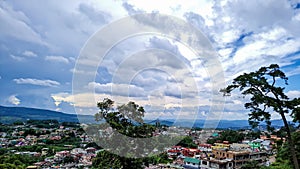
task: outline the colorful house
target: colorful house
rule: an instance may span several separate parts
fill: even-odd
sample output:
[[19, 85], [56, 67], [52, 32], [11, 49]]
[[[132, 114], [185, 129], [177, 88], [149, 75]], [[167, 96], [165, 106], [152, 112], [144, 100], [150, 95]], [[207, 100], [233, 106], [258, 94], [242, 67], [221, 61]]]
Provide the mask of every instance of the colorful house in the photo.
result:
[[201, 161], [199, 159], [186, 157], [184, 160], [184, 164], [183, 166], [184, 168], [193, 169], [198, 169], [200, 167]]

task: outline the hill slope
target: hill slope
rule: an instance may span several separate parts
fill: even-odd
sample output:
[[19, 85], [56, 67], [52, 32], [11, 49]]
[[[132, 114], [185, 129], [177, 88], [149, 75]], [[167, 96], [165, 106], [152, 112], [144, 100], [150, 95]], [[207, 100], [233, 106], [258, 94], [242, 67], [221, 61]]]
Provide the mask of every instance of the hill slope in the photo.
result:
[[[31, 108], [21, 107], [8, 107], [0, 106], [0, 122], [3, 123], [11, 123], [18, 120], [23, 121], [25, 121], [29, 119], [36, 120], [54, 119], [59, 121], [60, 122], [78, 122], [78, 119], [76, 114], [68, 114], [60, 112], [42, 109]], [[85, 115], [79, 115], [81, 119], [85, 119], [89, 121], [93, 120], [93, 116]]]

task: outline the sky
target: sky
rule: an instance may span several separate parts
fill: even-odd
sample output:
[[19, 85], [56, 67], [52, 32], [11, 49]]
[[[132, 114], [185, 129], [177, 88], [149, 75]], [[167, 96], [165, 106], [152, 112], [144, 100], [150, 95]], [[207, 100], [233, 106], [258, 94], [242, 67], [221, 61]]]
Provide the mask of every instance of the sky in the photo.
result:
[[[97, 112], [96, 103], [107, 97], [113, 99], [117, 105], [123, 104], [129, 101], [134, 101], [146, 109], [145, 117], [153, 119], [160, 118], [224, 119], [228, 120], [247, 119], [249, 113], [243, 106], [245, 100], [236, 94], [224, 99], [216, 90], [229, 83], [239, 75], [275, 63], [279, 65], [289, 78], [289, 85], [284, 89], [290, 98], [300, 97], [300, 38], [300, 1], [294, 0], [267, 0], [263, 1], [255, 0], [251, 1], [241, 0], [194, 0], [186, 1], [180, 0], [150, 1], [130, 0], [115, 0], [99, 1], [95, 0], [77, 1], [73, 0], [57, 1], [40, 1], [36, 0], [20, 1], [13, 0], [9, 1], [0, 0], [0, 105], [9, 106], [32, 107], [59, 111], [67, 113], [92, 114]], [[191, 42], [184, 43], [184, 38], [167, 37], [168, 31], [182, 35], [190, 36], [193, 32], [175, 29], [174, 25], [168, 25], [168, 20], [150, 20], [140, 17], [136, 17], [134, 22], [129, 22], [130, 16], [139, 16], [145, 14], [159, 15], [177, 18], [202, 34], [200, 40], [208, 51], [198, 54], [195, 45]], [[112, 42], [120, 35], [130, 32], [134, 35], [119, 40], [103, 55], [99, 54], [99, 49]], [[151, 26], [151, 22], [155, 22], [152, 26], [162, 32], [157, 34], [145, 31], [140, 34], [133, 34], [142, 31], [141, 27]], [[280, 118], [276, 113], [272, 113], [273, 120]], [[118, 22], [123, 19], [124, 23]]]

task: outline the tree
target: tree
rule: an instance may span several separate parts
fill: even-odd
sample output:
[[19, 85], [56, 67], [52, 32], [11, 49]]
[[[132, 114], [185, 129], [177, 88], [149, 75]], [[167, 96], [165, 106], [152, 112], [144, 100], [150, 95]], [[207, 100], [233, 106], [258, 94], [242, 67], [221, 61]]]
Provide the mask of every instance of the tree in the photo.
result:
[[292, 157], [295, 168], [299, 169], [299, 166], [291, 133], [288, 122], [285, 115], [290, 113], [296, 122], [300, 120], [300, 98], [290, 99], [287, 96], [284, 92], [284, 87], [278, 86], [280, 82], [284, 82], [283, 85], [288, 85], [287, 81], [288, 79], [285, 75], [279, 68], [278, 64], [272, 64], [267, 67], [262, 67], [257, 71], [243, 74], [239, 76], [233, 80], [232, 84], [221, 90], [224, 96], [229, 96], [231, 92], [235, 89], [239, 89], [242, 95], [246, 96], [250, 96], [250, 101], [244, 104], [246, 109], [250, 109], [249, 118], [249, 122], [253, 127], [257, 127], [260, 122], [265, 121], [267, 125], [268, 129], [271, 129], [271, 120], [270, 122], [271, 115], [270, 111], [277, 112], [281, 117], [283, 121], [287, 134], [287, 139], [289, 143]]
[[102, 101], [97, 103], [97, 107], [99, 108], [99, 112], [94, 115], [96, 121], [101, 121], [99, 120], [105, 119], [108, 124], [113, 128], [117, 130], [121, 133], [131, 137], [141, 137], [139, 138], [147, 137], [151, 137], [152, 132], [156, 129], [154, 127], [143, 123], [143, 119], [145, 111], [143, 107], [131, 101], [116, 108], [114, 108], [114, 103], [115, 102], [110, 99], [106, 98]]
[[145, 168], [145, 166], [149, 166], [149, 164], [155, 164], [162, 163], [166, 164], [172, 162], [168, 157], [167, 153], [164, 153], [157, 155], [149, 157], [141, 158], [130, 158], [122, 157], [105, 150], [103, 150], [99, 152], [95, 158], [93, 158], [92, 166], [93, 168], [110, 169], [125, 169], [129, 168], [140, 169]]
[[218, 137], [209, 139], [208, 138], [207, 143], [212, 144], [217, 143], [215, 142], [220, 142], [227, 141], [231, 143], [235, 143], [240, 142], [243, 140], [245, 135], [242, 133], [237, 131], [231, 130], [225, 130], [223, 131], [222, 131]]
[[[278, 162], [282, 161], [286, 161], [291, 159], [290, 147], [289, 146], [287, 143], [284, 143], [283, 146], [279, 147], [278, 150], [277, 156], [276, 158]], [[292, 132], [292, 137], [294, 141], [295, 147], [295, 151], [297, 152], [300, 152], [300, 132], [294, 132], [293, 134]], [[300, 154], [298, 153], [297, 156], [298, 159], [300, 159]]]
[[259, 163], [257, 161], [253, 160], [254, 161], [249, 161], [245, 163], [247, 164], [242, 165], [241, 169], [254, 169], [254, 168], [256, 169], [260, 168]]
[[75, 162], [75, 159], [71, 156], [66, 156], [63, 160], [63, 162], [64, 164], [73, 163]]
[[190, 148], [197, 148], [197, 144], [194, 143], [192, 138], [189, 136], [184, 137], [177, 145], [178, 146], [180, 146]]
[[115, 154], [109, 152], [105, 150], [99, 152], [95, 158], [93, 160], [93, 164], [92, 162], [93, 168], [112, 169], [116, 169], [125, 168], [123, 169], [130, 168], [135, 168], [140, 169], [144, 168], [143, 166], [142, 159], [138, 159], [132, 158], [121, 157]]

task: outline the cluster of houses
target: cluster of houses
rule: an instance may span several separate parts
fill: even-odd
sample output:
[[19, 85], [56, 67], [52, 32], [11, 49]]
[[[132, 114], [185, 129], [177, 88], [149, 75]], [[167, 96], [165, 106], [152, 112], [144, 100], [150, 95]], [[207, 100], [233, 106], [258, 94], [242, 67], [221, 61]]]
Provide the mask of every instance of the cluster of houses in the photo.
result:
[[[41, 168], [89, 168], [92, 164], [92, 160], [96, 155], [99, 150], [93, 147], [87, 147], [87, 144], [92, 142], [92, 139], [85, 134], [84, 131], [78, 131], [79, 127], [66, 127], [62, 126], [50, 128], [40, 128], [30, 125], [23, 124], [25, 125], [11, 125], [9, 131], [4, 131], [0, 132], [0, 148], [7, 148], [11, 154], [28, 155], [34, 157], [43, 157], [44, 160], [38, 162], [31, 165], [27, 167], [28, 169]], [[67, 137], [79, 138], [80, 148], [76, 147], [73, 145], [60, 145], [62, 149], [66, 149], [63, 151], [56, 151], [47, 147], [49, 141], [59, 141]], [[31, 147], [36, 145], [42, 147], [42, 150], [34, 151], [17, 151], [23, 146]], [[28, 133], [28, 129], [34, 132], [32, 133]]]
[[[245, 164], [250, 161], [257, 161], [259, 165], [263, 165], [268, 166], [270, 163], [268, 156], [272, 154], [272, 147], [273, 139], [268, 138], [264, 139], [245, 140], [241, 143], [235, 143], [229, 144], [226, 140], [222, 143], [215, 143], [214, 145], [208, 144], [198, 144], [198, 148], [190, 148], [178, 146], [174, 146], [167, 150], [168, 155], [170, 159], [175, 159], [173, 162], [173, 168], [201, 169], [239, 169]], [[264, 136], [261, 137], [264, 138]], [[275, 140], [276, 139], [274, 135]]]
[[[169, 149], [167, 153], [170, 159], [175, 159], [172, 164], [161, 164], [147, 167], [147, 169], [161, 169], [165, 168], [180, 169], [240, 169], [243, 165], [252, 160], [256, 161], [261, 165], [269, 166], [268, 155], [268, 151], [264, 150], [264, 144], [259, 144], [258, 140], [254, 141], [249, 143], [235, 143], [231, 144], [225, 143], [216, 143], [215, 145], [207, 144], [199, 144], [197, 148], [189, 148], [178, 146], [174, 146]], [[256, 144], [252, 147], [252, 143]]]
[[[78, 168], [83, 167], [87, 168], [91, 166], [92, 164], [92, 160], [96, 155], [98, 151], [94, 148], [93, 147], [89, 147], [85, 149], [81, 148], [75, 148], [71, 150], [67, 150], [56, 152], [54, 156], [45, 158], [44, 161], [42, 161], [35, 163], [31, 166], [28, 166], [28, 168]], [[47, 153], [48, 149], [46, 148], [42, 150], [42, 155], [47, 155]], [[68, 159], [69, 161], [65, 160]]]
[[[240, 143], [234, 143], [230, 144], [226, 141], [212, 145], [210, 144], [206, 144], [207, 138], [218, 136], [218, 131], [214, 130], [203, 130], [191, 131], [187, 129], [171, 127], [167, 130], [156, 130], [153, 134], [154, 136], [167, 134], [172, 135], [182, 135], [191, 136], [193, 140], [198, 146], [197, 148], [192, 148], [179, 146], [175, 146], [166, 149], [168, 157], [174, 161], [170, 164], [161, 164], [153, 166], [149, 166], [148, 169], [155, 168], [176, 168], [199, 169], [238, 169], [249, 161], [255, 160], [261, 165], [269, 165], [270, 163], [268, 156], [272, 153], [272, 146], [277, 140], [283, 139], [272, 134], [271, 137], [261, 136], [260, 138], [253, 140], [245, 140]], [[42, 141], [45, 140], [58, 141], [73, 134], [74, 137], [81, 138], [81, 143], [91, 143], [92, 139], [83, 132], [78, 132], [78, 128], [67, 127], [61, 126], [57, 128], [52, 128], [48, 129], [44, 128], [36, 128], [33, 126], [26, 126], [13, 126], [13, 130], [10, 132], [0, 132], [0, 148], [15, 147], [30, 145], [43, 145], [48, 144]], [[92, 164], [92, 160], [97, 154], [98, 150], [93, 147], [89, 147], [83, 146], [74, 148], [72, 145], [64, 145], [67, 149], [63, 151], [59, 151], [49, 156], [50, 148], [44, 148], [39, 152], [30, 152], [26, 151], [22, 152], [12, 150], [11, 153], [20, 154], [24, 154], [34, 156], [43, 156], [44, 160], [36, 163], [28, 167], [28, 169], [33, 168], [89, 168]], [[26, 128], [28, 128], [40, 131], [38, 135], [31, 134], [25, 135], [24, 134]], [[112, 129], [109, 128], [100, 132], [100, 136], [110, 135]]]

